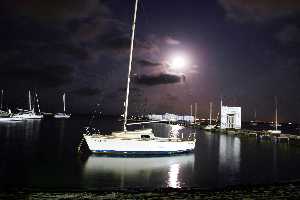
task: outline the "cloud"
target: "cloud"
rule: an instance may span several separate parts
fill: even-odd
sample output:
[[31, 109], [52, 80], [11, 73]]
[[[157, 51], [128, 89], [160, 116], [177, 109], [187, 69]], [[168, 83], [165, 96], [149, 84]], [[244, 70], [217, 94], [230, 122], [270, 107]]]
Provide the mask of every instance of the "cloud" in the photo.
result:
[[66, 65], [37, 65], [39, 66], [27, 65], [23, 66], [19, 65], [13, 65], [7, 64], [6, 68], [0, 68], [0, 82], [4, 85], [8, 83], [13, 83], [16, 85], [21, 84], [19, 85], [30, 87], [43, 87], [47, 88], [52, 87], [57, 87], [72, 82], [73, 78], [73, 67]]
[[135, 83], [142, 85], [152, 86], [157, 85], [168, 84], [172, 84], [181, 82], [182, 79], [184, 79], [183, 76], [174, 74], [160, 73], [161, 74], [145, 75], [146, 74], [139, 76], [135, 76], [133, 80], [134, 80]]
[[109, 35], [103, 35], [99, 37], [100, 41], [98, 47], [100, 47], [100, 49], [106, 49], [115, 50], [124, 51], [128, 51], [130, 46], [130, 39], [129, 37], [120, 35], [121, 36], [112, 36], [112, 34], [107, 34]]
[[[124, 53], [128, 53], [126, 55], [128, 58], [131, 40], [130, 33], [130, 24], [126, 24], [119, 20], [107, 17], [105, 18], [101, 17], [97, 17], [92, 19], [80, 21], [71, 26], [71, 29], [76, 29], [75, 34], [73, 34], [73, 41], [79, 41], [83, 46], [87, 46], [91, 48], [95, 51], [112, 54], [114, 56], [118, 56], [117, 58], [124, 57]], [[159, 48], [155, 41], [150, 40], [152, 39], [146, 38], [136, 37], [134, 43], [134, 50], [135, 56], [146, 55], [153, 54], [159, 52]]]
[[[139, 88], [135, 87], [130, 87], [130, 92], [135, 92], [138, 93], [143, 91]], [[122, 87], [117, 90], [121, 92], [126, 92], [127, 88], [123, 87]]]
[[300, 43], [300, 28], [297, 26], [292, 24], [288, 24], [290, 25], [287, 25], [279, 32], [275, 35], [276, 39], [281, 43], [285, 45], [296, 45]]
[[178, 40], [177, 40], [174, 38], [170, 36], [168, 36], [165, 38], [165, 42], [170, 45], [178, 45], [182, 43]]
[[167, 92], [166, 97], [169, 101], [178, 101], [179, 100], [178, 96], [168, 93]]
[[80, 96], [94, 96], [102, 93], [102, 91], [100, 89], [96, 88], [82, 87], [84, 88], [76, 89], [78, 90], [73, 90], [72, 93], [73, 93]]
[[149, 61], [150, 60], [140, 59], [142, 60], [138, 60], [137, 63], [139, 66], [144, 67], [158, 67], [163, 65], [162, 63]]
[[58, 21], [66, 19], [78, 18], [82, 17], [86, 17], [90, 15], [100, 14], [104, 14], [108, 12], [107, 7], [103, 4], [101, 0], [84, 0], [86, 1], [78, 0], [42, 0], [44, 1], [36, 0], [25, 0], [27, 1], [19, 0], [2, 0], [0, 3], [0, 10], [2, 15], [14, 16], [18, 16], [23, 17], [23, 16], [30, 17], [36, 20], [54, 20]]
[[[143, 95], [143, 91], [139, 88], [135, 87], [130, 87], [130, 95], [137, 97], [139, 97]], [[126, 89], [128, 89], [123, 87], [118, 89], [119, 97], [120, 95], [122, 96], [126, 94]]]
[[[102, 7], [106, 7], [102, 0], [71, 1], [67, 0], [58, 1], [58, 0], [51, 1], [47, 0], [41, 2], [37, 0], [29, 0], [25, 2], [18, 0], [4, 0], [0, 2], [0, 10], [8, 8], [0, 14], [0, 21], [2, 25], [1, 32], [2, 42], [0, 46], [0, 82], [5, 84], [13, 80], [17, 84], [21, 84], [27, 87], [41, 87], [46, 88], [63, 87], [72, 82], [72, 86], [77, 86], [82, 82], [93, 82], [96, 75], [98, 79], [105, 76], [106, 72], [114, 70], [114, 74], [122, 73], [122, 69], [117, 66], [127, 66], [127, 60], [129, 55], [130, 37], [130, 25], [123, 22], [106, 13], [106, 16], [99, 13], [96, 15], [89, 11], [88, 17], [80, 13], [87, 13], [76, 8], [81, 6], [83, 10], [93, 4], [102, 4]], [[158, 49], [156, 43], [150, 39], [137, 37], [135, 41], [135, 50], [134, 48], [135, 59], [141, 59], [143, 54], [148, 56]], [[48, 13], [61, 6], [65, 8], [58, 8], [57, 13]], [[38, 17], [42, 12], [47, 17], [47, 21], [44, 16]], [[65, 10], [72, 9], [71, 13], [66, 13]], [[116, 83], [122, 79], [118, 80], [113, 78]], [[36, 10], [39, 6], [41, 11]]]
[[[131, 40], [129, 34], [122, 32], [111, 32], [107, 34], [99, 36], [97, 42], [97, 49], [100, 50], [109, 50], [114, 52], [119, 53], [129, 52]], [[140, 54], [151, 54], [156, 51], [157, 51], [157, 46], [149, 41], [137, 38], [135, 39], [134, 48], [134, 52]], [[128, 56], [127, 53], [126, 56]]]
[[296, 0], [285, 0], [281, 1], [269, 0], [219, 0], [219, 2], [224, 8], [226, 12], [227, 17], [235, 20], [241, 22], [247, 22], [251, 21], [262, 22], [276, 18], [289, 16], [296, 13], [300, 12], [300, 1]]

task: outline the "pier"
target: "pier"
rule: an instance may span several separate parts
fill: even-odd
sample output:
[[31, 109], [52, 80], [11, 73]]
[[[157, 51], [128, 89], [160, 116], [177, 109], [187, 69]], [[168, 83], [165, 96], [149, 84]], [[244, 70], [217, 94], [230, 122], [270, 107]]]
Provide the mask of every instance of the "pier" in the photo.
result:
[[256, 139], [261, 141], [264, 140], [271, 141], [274, 143], [286, 143], [300, 146], [300, 136], [291, 134], [282, 134], [284, 133], [278, 134], [279, 133], [274, 134], [270, 133], [267, 131], [256, 131], [244, 129], [236, 130], [224, 130], [216, 129], [218, 130], [214, 130], [213, 133], [217, 134], [219, 133], [241, 137], [247, 137], [256, 138]]
[[279, 133], [273, 133], [269, 131], [265, 130], [261, 130], [241, 129], [222, 129], [218, 128], [210, 130], [205, 130], [204, 128], [205, 126], [199, 123], [176, 122], [175, 121], [171, 122], [167, 122], [165, 121], [161, 123], [166, 123], [175, 125], [179, 125], [184, 126], [190, 128], [198, 129], [216, 134], [225, 134], [240, 137], [244, 137], [255, 138], [260, 141], [270, 141], [276, 144], [283, 143], [300, 146], [300, 135], [291, 134]]

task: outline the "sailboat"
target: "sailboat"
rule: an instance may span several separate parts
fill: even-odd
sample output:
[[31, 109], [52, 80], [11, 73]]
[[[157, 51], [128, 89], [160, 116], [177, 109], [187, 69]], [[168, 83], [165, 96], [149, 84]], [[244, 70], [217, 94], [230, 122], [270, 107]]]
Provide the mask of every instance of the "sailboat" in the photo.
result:
[[4, 92], [2, 88], [1, 92], [1, 96], [0, 109], [0, 122], [15, 121], [21, 121], [22, 119], [15, 117], [14, 116], [10, 109], [7, 110], [9, 111], [4, 111], [3, 108], [3, 100]]
[[130, 83], [130, 77], [132, 64], [133, 50], [136, 20], [138, 4], [138, 0], [136, 0], [132, 28], [131, 42], [128, 72], [127, 80], [127, 84], [125, 106], [124, 118], [123, 131], [113, 132], [109, 135], [96, 134], [90, 135], [87, 128], [85, 134], [83, 134], [85, 140], [88, 146], [92, 153], [105, 154], [132, 155], [169, 155], [190, 152], [194, 151], [195, 145], [195, 140], [189, 141], [185, 141], [178, 138], [166, 138], [156, 137], [151, 129], [145, 129], [130, 131], [127, 130], [128, 99], [129, 95]]
[[4, 92], [2, 88], [1, 92], [1, 96], [0, 109], [0, 118], [7, 118], [11, 116], [11, 113], [7, 112], [3, 110], [3, 96]]
[[256, 115], [256, 110], [254, 110], [254, 119], [255, 120], [251, 121], [250, 122], [252, 126], [257, 126], [258, 124], [256, 119], [257, 113]]
[[63, 111], [65, 112], [61, 113], [58, 113], [54, 115], [54, 118], [66, 118], [64, 119], [69, 118], [70, 118], [71, 115], [70, 114], [66, 114], [65, 98], [65, 92], [63, 95]]
[[268, 133], [275, 135], [278, 134], [280, 135], [281, 134], [281, 130], [278, 130], [278, 118], [277, 114], [278, 116], [277, 101], [277, 97], [275, 97], [275, 130], [268, 130]]
[[[15, 114], [14, 117], [16, 118], [23, 119], [27, 120], [25, 119], [42, 119], [43, 117], [44, 116], [35, 112], [35, 108], [34, 104], [32, 107], [32, 98], [30, 90], [28, 92], [28, 96], [29, 110], [27, 110], [19, 109], [19, 113]], [[40, 113], [39, 107], [39, 103], [38, 106], [38, 112]], [[38, 102], [37, 93], [36, 95], [36, 99]]]
[[203, 128], [205, 129], [203, 130], [209, 130], [207, 131], [215, 129], [216, 125], [212, 125], [211, 121], [212, 123], [212, 102], [210, 102], [210, 111], [209, 120], [209, 124]]

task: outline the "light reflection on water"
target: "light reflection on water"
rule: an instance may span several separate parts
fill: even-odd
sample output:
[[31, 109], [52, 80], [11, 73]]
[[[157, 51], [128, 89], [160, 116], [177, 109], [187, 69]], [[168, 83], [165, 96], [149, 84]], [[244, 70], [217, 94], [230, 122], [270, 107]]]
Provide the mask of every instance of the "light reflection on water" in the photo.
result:
[[37, 139], [38, 135], [40, 131], [41, 121], [39, 120], [28, 120], [24, 121], [17, 121], [1, 122], [0, 125], [0, 133], [3, 134], [4, 132], [7, 139], [6, 142], [9, 142], [6, 144], [10, 144], [10, 143], [15, 141], [15, 139], [20, 140], [20, 139], [24, 140], [28, 142], [32, 142]]
[[180, 188], [180, 182], [178, 180], [179, 171], [180, 169], [180, 165], [178, 164], [175, 164], [171, 165], [168, 173], [169, 175], [168, 183], [168, 187], [176, 188]]
[[[84, 166], [83, 175], [83, 179], [87, 182], [90, 187], [96, 187], [99, 183], [97, 178], [104, 174], [110, 174], [114, 177], [121, 177], [120, 183], [120, 187], [124, 187], [124, 181], [125, 183], [132, 179], [138, 178], [139, 182], [143, 182], [144, 185], [139, 185], [142, 187], [149, 187], [148, 182], [152, 179], [165, 184], [165, 186], [170, 187], [177, 188], [181, 186], [181, 180], [179, 178], [182, 169], [190, 170], [192, 171], [194, 163], [194, 154], [188, 154], [186, 155], [175, 156], [167, 157], [105, 157], [93, 155], [89, 156]], [[164, 177], [167, 171], [168, 177]]]
[[240, 165], [241, 153], [240, 148], [241, 150], [241, 145], [240, 138], [236, 137], [232, 137], [224, 135], [220, 135], [219, 152], [219, 173], [224, 174], [222, 173], [226, 173], [231, 176], [227, 177], [227, 178], [238, 177], [237, 174], [239, 173], [240, 169]]

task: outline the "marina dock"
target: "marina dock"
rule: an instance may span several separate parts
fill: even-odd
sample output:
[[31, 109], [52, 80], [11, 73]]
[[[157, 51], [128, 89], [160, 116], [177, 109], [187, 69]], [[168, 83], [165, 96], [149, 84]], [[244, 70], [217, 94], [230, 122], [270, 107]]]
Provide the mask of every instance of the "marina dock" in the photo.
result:
[[209, 132], [216, 134], [225, 134], [240, 137], [244, 137], [255, 138], [260, 141], [270, 141], [274, 143], [288, 143], [288, 144], [300, 146], [300, 135], [283, 133], [270, 133], [269, 131], [265, 130], [261, 130], [241, 129], [220, 129], [218, 128], [210, 130], [204, 130], [204, 125], [199, 124], [195, 123], [179, 122], [167, 122], [165, 121], [161, 123], [175, 124], [187, 127], [189, 128], [200, 129], [204, 131]]
[[218, 129], [212, 132], [216, 134], [220, 133], [237, 136], [240, 137], [251, 137], [261, 141], [266, 140], [272, 141], [274, 143], [286, 143], [300, 146], [300, 137], [299, 135], [289, 134], [282, 134], [284, 133], [278, 134], [274, 134], [270, 133], [267, 131], [257, 131], [245, 129], [235, 130], [222, 130]]

